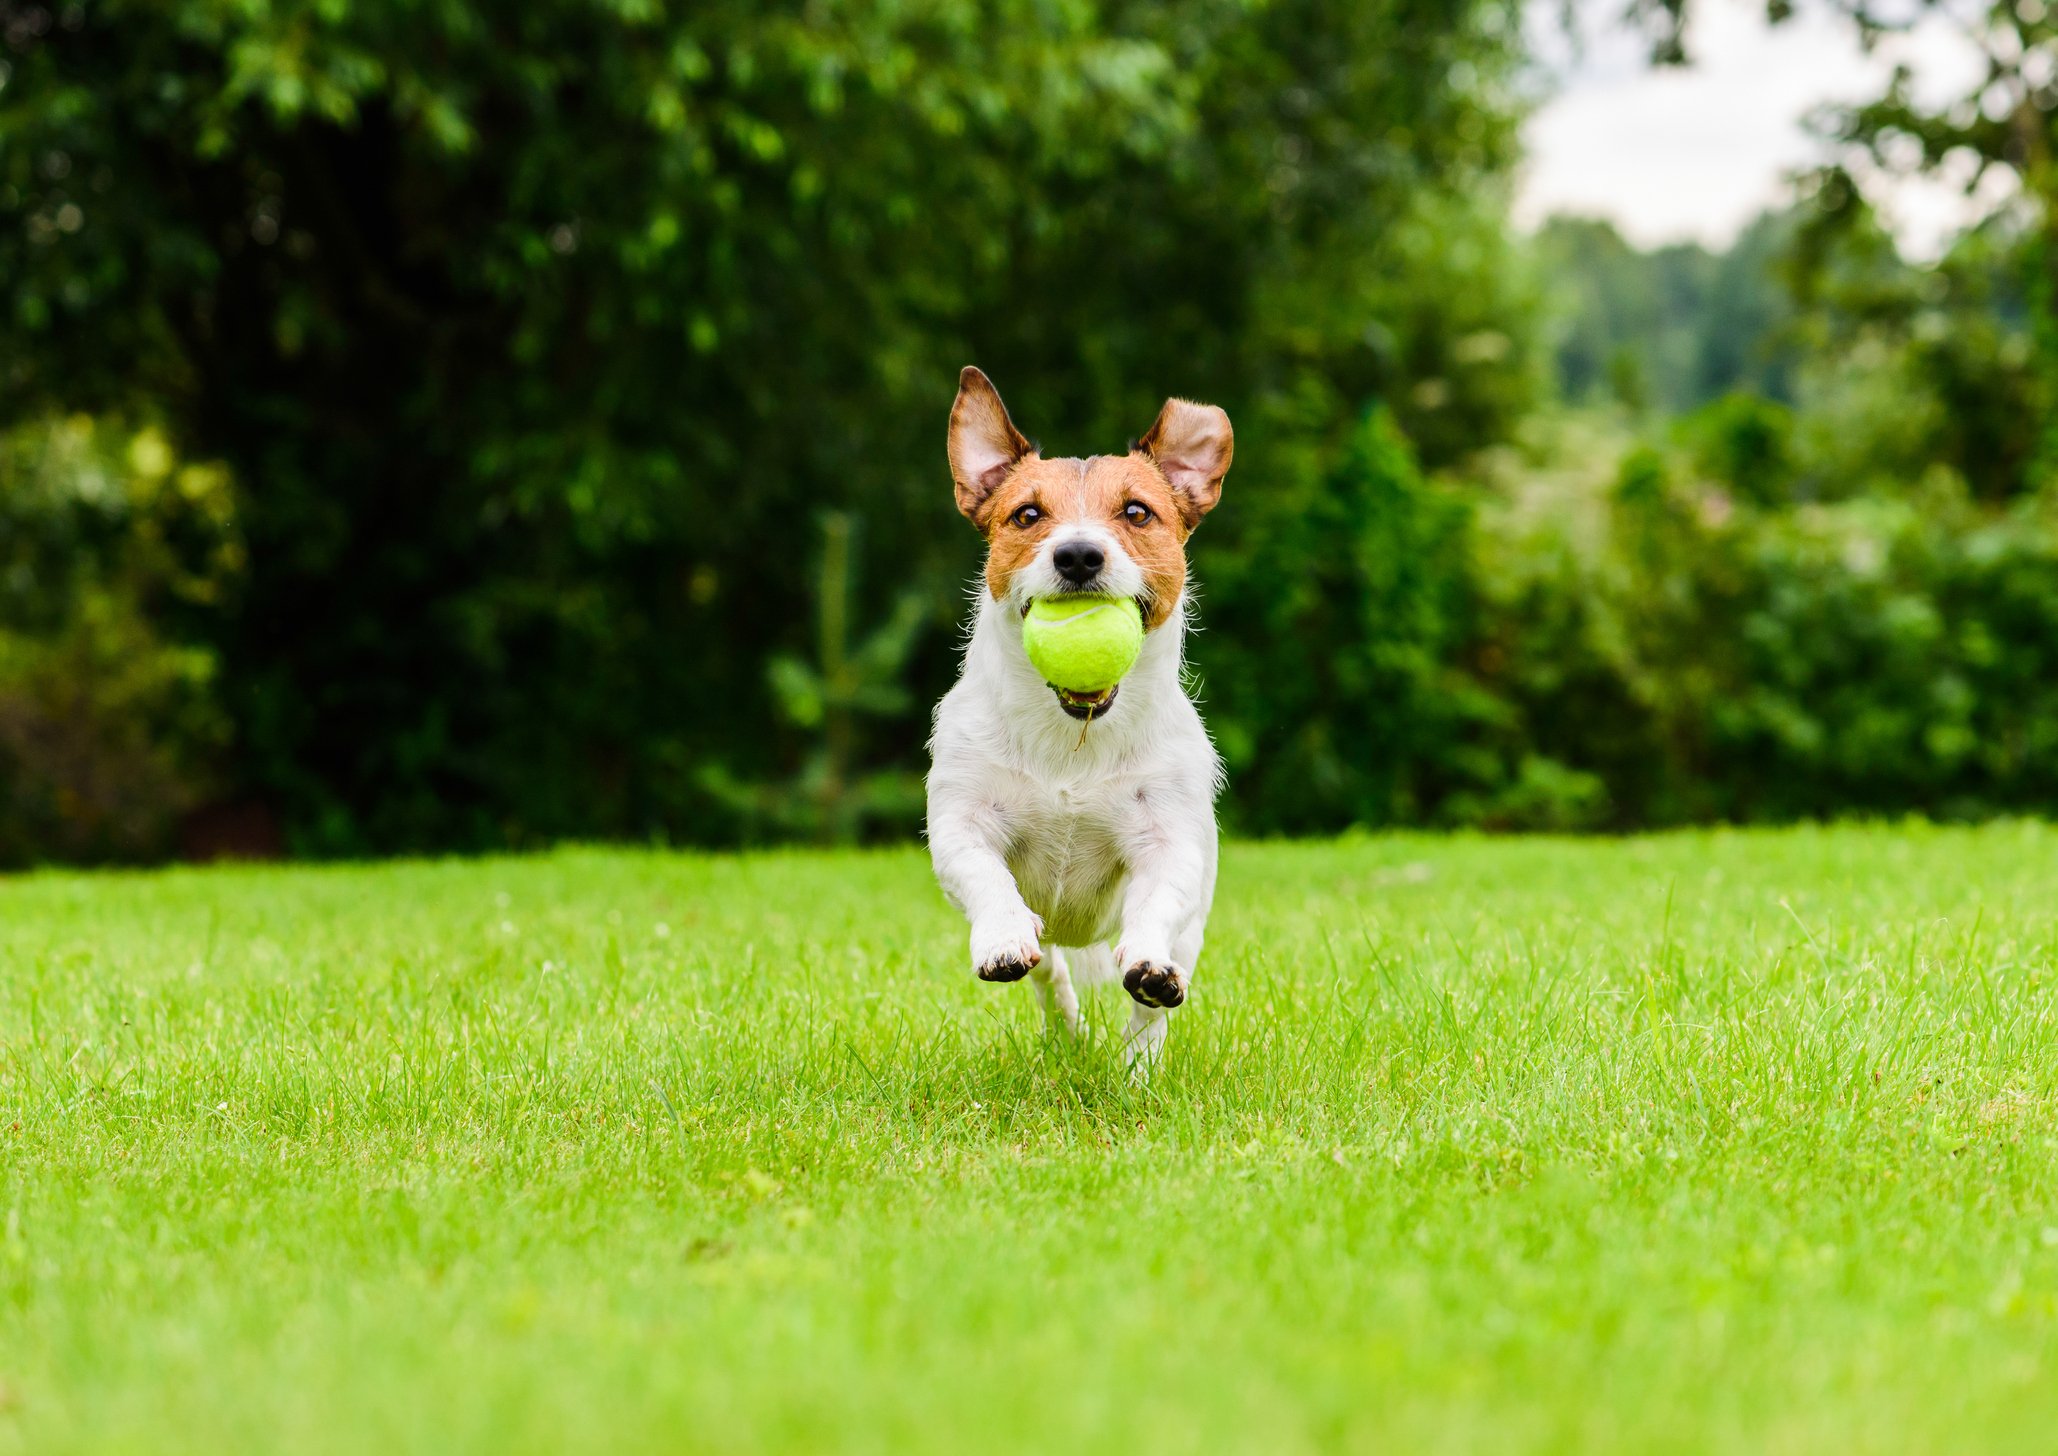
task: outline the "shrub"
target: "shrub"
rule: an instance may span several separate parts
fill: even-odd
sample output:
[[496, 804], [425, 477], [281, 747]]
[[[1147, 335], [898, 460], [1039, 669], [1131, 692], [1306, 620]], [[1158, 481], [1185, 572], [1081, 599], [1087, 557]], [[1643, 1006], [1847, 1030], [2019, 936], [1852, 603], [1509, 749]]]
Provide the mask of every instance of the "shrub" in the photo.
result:
[[1677, 429], [1698, 472], [1740, 499], [1765, 508], [1787, 504], [1793, 496], [1796, 471], [1793, 412], [1781, 403], [1742, 393], [1723, 396], [1682, 419]]
[[214, 784], [228, 736], [211, 653], [170, 637], [163, 623], [218, 601], [242, 566], [228, 484], [219, 468], [178, 463], [160, 435], [76, 417], [0, 435], [0, 866], [49, 860], [138, 860], [167, 853], [180, 816], [203, 800]]
[[1767, 511], [1739, 504], [1663, 455], [1639, 451], [1626, 463], [1620, 485], [1584, 531], [1566, 516], [1483, 518], [1479, 679], [1509, 710], [1489, 744], [1512, 780], [1533, 757], [1606, 786], [1599, 822], [1622, 827], [1710, 820], [1776, 820], [1850, 813], [1961, 815], [2058, 810], [2058, 512], [2034, 498], [1998, 515], [1973, 507], [1955, 476], [1935, 472], [1919, 491]]
[[[1222, 627], [1202, 632], [1192, 650], [1212, 725], [1229, 771], [1231, 819], [1247, 832], [1292, 833], [1419, 820], [1454, 776], [1448, 752], [1454, 724], [1474, 708], [1471, 692], [1450, 667], [1466, 599], [1464, 541], [1468, 507], [1459, 496], [1424, 480], [1409, 446], [1385, 411], [1373, 410], [1333, 441], [1276, 450], [1265, 482], [1240, 496], [1230, 532], [1203, 547], [1201, 621]], [[1251, 433], [1293, 425], [1289, 419], [1257, 422]]]

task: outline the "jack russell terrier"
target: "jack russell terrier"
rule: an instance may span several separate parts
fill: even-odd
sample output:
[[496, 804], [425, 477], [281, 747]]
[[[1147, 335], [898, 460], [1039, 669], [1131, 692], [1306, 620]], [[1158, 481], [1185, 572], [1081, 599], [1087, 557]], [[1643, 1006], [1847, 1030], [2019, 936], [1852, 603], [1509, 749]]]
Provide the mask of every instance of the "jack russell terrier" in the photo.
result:
[[[1217, 874], [1216, 798], [1222, 766], [1180, 675], [1187, 613], [1185, 541], [1218, 499], [1233, 451], [1231, 423], [1222, 409], [1172, 398], [1127, 455], [1047, 459], [1015, 428], [996, 389], [978, 368], [966, 367], [950, 417], [948, 449], [958, 508], [984, 534], [988, 552], [960, 677], [936, 709], [927, 787], [927, 832], [935, 871], [947, 896], [969, 917], [972, 969], [985, 982], [1033, 981], [1047, 1018], [1079, 1031], [1078, 989], [1119, 978], [1135, 1003], [1123, 1043], [1128, 1064], [1152, 1064], [1163, 1043], [1168, 1012], [1185, 1001], [1202, 942]], [[1135, 598], [1146, 630], [1141, 655], [1123, 682], [1097, 695], [1070, 694], [1045, 683], [1024, 654], [1023, 619], [1035, 600], [1068, 592]]]

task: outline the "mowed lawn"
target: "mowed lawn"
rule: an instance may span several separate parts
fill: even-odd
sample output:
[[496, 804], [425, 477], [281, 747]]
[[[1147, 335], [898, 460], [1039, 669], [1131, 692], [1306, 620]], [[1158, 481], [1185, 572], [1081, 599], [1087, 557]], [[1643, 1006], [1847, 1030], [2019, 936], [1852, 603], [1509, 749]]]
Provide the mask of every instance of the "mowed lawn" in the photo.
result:
[[2048, 1451], [2058, 1420], [2058, 829], [2008, 826], [1696, 834], [1614, 842], [1401, 838], [1229, 849], [1209, 949], [1154, 1083], [1129, 1087], [1109, 1038], [1127, 1003], [1099, 992], [1085, 1046], [1046, 1042], [1027, 986], [980, 986], [919, 851], [731, 857], [583, 850], [501, 861], [39, 876], [0, 882], [0, 1450], [29, 1452], [1174, 1451]]

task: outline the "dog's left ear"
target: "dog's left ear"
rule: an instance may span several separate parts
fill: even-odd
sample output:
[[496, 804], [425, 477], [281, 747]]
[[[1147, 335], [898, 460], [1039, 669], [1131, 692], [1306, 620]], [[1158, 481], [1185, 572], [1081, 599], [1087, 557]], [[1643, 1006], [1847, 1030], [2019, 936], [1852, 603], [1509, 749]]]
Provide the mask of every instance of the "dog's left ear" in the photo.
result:
[[1219, 499], [1223, 479], [1230, 467], [1233, 451], [1233, 433], [1227, 413], [1220, 408], [1175, 398], [1167, 401], [1149, 432], [1138, 443], [1138, 448], [1151, 459], [1173, 489], [1186, 530], [1191, 531]]

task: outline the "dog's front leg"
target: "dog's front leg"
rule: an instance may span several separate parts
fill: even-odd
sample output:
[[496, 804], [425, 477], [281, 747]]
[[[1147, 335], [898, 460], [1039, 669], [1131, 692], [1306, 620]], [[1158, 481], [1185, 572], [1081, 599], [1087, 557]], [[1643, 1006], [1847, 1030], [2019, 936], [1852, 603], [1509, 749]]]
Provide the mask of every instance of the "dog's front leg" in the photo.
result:
[[[1155, 1066], [1164, 1044], [1170, 1010], [1184, 1002], [1201, 947], [1207, 908], [1205, 887], [1198, 901], [1179, 887], [1206, 884], [1206, 879], [1189, 880], [1182, 876], [1212, 876], [1204, 857], [1176, 857], [1176, 863], [1157, 862], [1165, 877], [1147, 885], [1133, 878], [1125, 909], [1123, 940], [1116, 952], [1125, 987], [1134, 1002], [1122, 1042], [1124, 1059], [1134, 1075], [1146, 1075]], [[1160, 928], [1168, 923], [1177, 926], [1168, 933]]]
[[1004, 857], [1006, 834], [1003, 817], [996, 808], [971, 796], [931, 794], [928, 834], [934, 870], [945, 892], [970, 920], [970, 953], [975, 974], [983, 981], [1001, 982], [1017, 981], [1041, 963], [1042, 921], [1024, 902]]
[[1140, 1008], [1160, 1013], [1183, 1003], [1212, 887], [1213, 824], [1206, 808], [1173, 801], [1154, 814], [1148, 796], [1139, 796], [1140, 819], [1124, 839], [1130, 876], [1123, 904], [1121, 938], [1116, 953], [1125, 988]]

